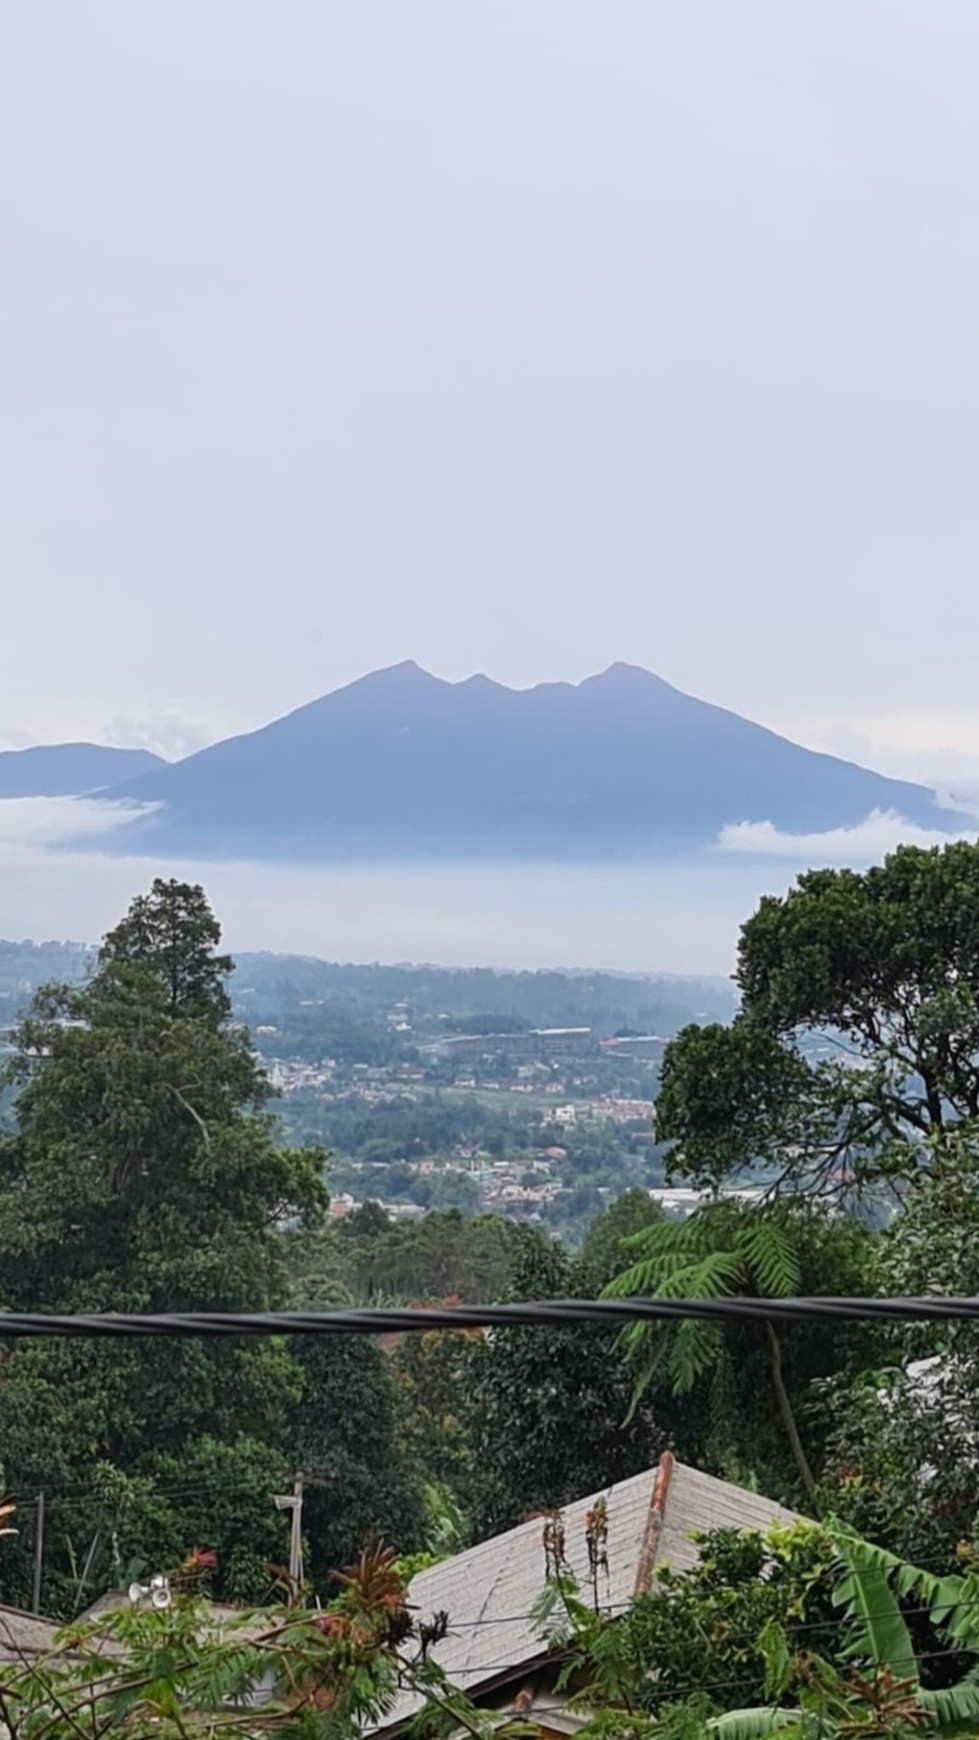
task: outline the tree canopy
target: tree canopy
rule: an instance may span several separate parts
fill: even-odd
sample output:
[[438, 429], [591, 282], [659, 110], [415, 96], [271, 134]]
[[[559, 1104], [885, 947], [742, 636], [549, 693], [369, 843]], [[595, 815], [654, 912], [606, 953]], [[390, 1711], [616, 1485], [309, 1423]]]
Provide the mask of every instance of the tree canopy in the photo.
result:
[[929, 1139], [942, 1143], [950, 1129], [979, 1118], [979, 846], [959, 841], [933, 850], [904, 845], [867, 871], [823, 869], [806, 872], [784, 897], [767, 896], [741, 930], [736, 979], [741, 995], [740, 1011], [731, 1026], [685, 1027], [666, 1050], [658, 1106], [658, 1132], [670, 1145], [670, 1163], [675, 1173], [714, 1184], [740, 1170], [765, 1167], [788, 1181], [836, 1194], [913, 1180], [924, 1163]]
[[[83, 986], [42, 988], [17, 1031], [10, 1075], [17, 1088], [14, 1131], [0, 1140], [0, 1299], [7, 1310], [64, 1312], [109, 1311], [262, 1310], [283, 1306], [289, 1294], [281, 1231], [288, 1220], [314, 1226], [325, 1208], [321, 1155], [278, 1146], [267, 1083], [243, 1030], [232, 1025], [225, 984], [231, 963], [216, 953], [220, 932], [201, 889], [159, 880], [105, 940], [93, 974]], [[254, 1507], [245, 1489], [262, 1462], [265, 1498], [302, 1385], [300, 1370], [286, 1346], [275, 1341], [142, 1341], [14, 1344], [6, 1355], [0, 1395], [0, 1451], [8, 1484], [24, 1491], [52, 1487], [48, 1596], [69, 1606], [86, 1593], [79, 1560], [94, 1578], [154, 1550], [180, 1551], [181, 1504], [148, 1506], [146, 1480], [165, 1491], [207, 1490], [214, 1505], [236, 1486], [249, 1517]], [[242, 1543], [235, 1535], [232, 1504], [223, 1508], [231, 1531], [221, 1542], [224, 1569]], [[99, 1468], [119, 1473], [107, 1507], [94, 1493]], [[75, 1509], [66, 1504], [59, 1525], [57, 1487], [71, 1491]], [[236, 1450], [222, 1464], [209, 1445]]]

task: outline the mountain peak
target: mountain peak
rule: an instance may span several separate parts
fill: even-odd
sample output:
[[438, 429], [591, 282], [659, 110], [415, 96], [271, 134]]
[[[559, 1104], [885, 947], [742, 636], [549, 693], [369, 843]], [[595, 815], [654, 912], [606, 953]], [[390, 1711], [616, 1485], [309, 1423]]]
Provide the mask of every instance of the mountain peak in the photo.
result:
[[583, 681], [581, 687], [595, 686], [636, 689], [654, 687], [661, 691], [665, 690], [674, 693], [679, 692], [662, 677], [644, 667], [625, 661], [615, 661], [603, 671]]
[[398, 685], [427, 686], [440, 684], [441, 680], [426, 670], [414, 659], [406, 659], [397, 663], [366, 674], [347, 686], [356, 687], [366, 684], [377, 686], [393, 687]]
[[730, 712], [696, 699], [635, 664], [620, 662], [578, 684], [544, 683], [531, 690], [510, 690], [481, 675], [449, 683], [408, 660], [368, 675], [251, 734], [215, 745], [179, 764], [115, 787], [113, 796], [138, 798], [155, 807], [124, 830], [135, 849], [216, 858], [284, 858], [291, 862], [390, 862], [451, 858], [564, 863], [655, 859], [656, 855], [713, 847], [726, 827], [752, 822], [803, 835], [856, 826], [875, 810], [895, 812], [916, 825], [944, 831], [960, 824], [925, 789], [889, 780], [831, 757], [815, 755]]
[[367, 703], [401, 702], [448, 689], [449, 685], [426, 670], [413, 659], [406, 660], [369, 672], [334, 690], [328, 692], [297, 711], [301, 714], [340, 702], [344, 697]]
[[600, 673], [584, 680], [579, 686], [579, 692], [594, 701], [635, 711], [659, 713], [687, 705], [699, 705], [660, 676], [638, 665], [618, 661]]

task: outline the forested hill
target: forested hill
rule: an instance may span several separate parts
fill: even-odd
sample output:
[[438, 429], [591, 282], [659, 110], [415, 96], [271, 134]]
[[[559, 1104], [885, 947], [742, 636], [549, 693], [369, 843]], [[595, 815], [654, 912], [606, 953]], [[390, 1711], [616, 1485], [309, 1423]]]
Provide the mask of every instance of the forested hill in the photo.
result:
[[293, 1001], [345, 1004], [363, 1013], [407, 1005], [415, 1021], [427, 1022], [448, 1014], [456, 1021], [486, 1017], [533, 1026], [590, 1026], [597, 1031], [610, 1033], [625, 1025], [644, 1032], [671, 1032], [692, 1019], [729, 1019], [735, 1008], [734, 990], [726, 980], [578, 971], [498, 971], [490, 968], [448, 969], [432, 966], [342, 965], [308, 958], [270, 954], [243, 954], [237, 957], [232, 991], [240, 1008]]
[[82, 742], [33, 747], [0, 752], [0, 798], [76, 796], [100, 791], [123, 780], [143, 777], [166, 766], [161, 758], [145, 750], [119, 748]]
[[[299, 1009], [323, 1006], [366, 1020], [386, 1020], [398, 1005], [404, 1004], [414, 1021], [428, 1026], [448, 1014], [454, 1024], [483, 1021], [530, 1026], [589, 1026], [601, 1034], [625, 1028], [669, 1035], [690, 1020], [726, 1020], [735, 1012], [734, 990], [726, 980], [579, 971], [502, 972], [487, 968], [451, 969], [429, 966], [330, 963], [310, 957], [245, 952], [236, 958], [231, 990], [238, 1014], [251, 1023]], [[0, 941], [0, 1023], [9, 1022], [24, 1006], [35, 989], [46, 982], [79, 982], [96, 959], [92, 946], [73, 942]]]

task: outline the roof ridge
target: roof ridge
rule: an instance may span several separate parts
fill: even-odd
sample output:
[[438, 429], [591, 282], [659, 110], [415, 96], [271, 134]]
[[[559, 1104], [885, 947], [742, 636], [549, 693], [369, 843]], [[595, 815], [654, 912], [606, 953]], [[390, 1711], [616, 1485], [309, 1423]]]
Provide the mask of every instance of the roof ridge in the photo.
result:
[[666, 1450], [661, 1455], [656, 1471], [640, 1553], [633, 1593], [637, 1596], [648, 1592], [664, 1523], [666, 1506], [671, 1477], [675, 1466], [675, 1459], [672, 1451]]

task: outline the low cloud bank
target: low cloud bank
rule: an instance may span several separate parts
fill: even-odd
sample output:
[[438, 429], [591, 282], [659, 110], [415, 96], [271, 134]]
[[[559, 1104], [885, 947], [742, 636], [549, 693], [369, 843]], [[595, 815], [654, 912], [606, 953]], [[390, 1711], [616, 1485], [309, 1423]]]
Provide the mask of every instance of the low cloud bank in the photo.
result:
[[104, 801], [88, 798], [61, 797], [57, 798], [33, 797], [0, 799], [0, 862], [11, 851], [27, 845], [43, 847], [89, 838], [108, 837], [122, 826], [156, 809], [160, 805], [141, 805], [125, 801]]
[[468, 863], [317, 869], [243, 862], [210, 863], [120, 856], [114, 848], [114, 831], [140, 812], [136, 806], [86, 799], [12, 799], [0, 801], [0, 937], [97, 941], [158, 873], [203, 883], [223, 925], [231, 952], [264, 949], [356, 961], [408, 961], [507, 967], [599, 967], [697, 974], [730, 973], [739, 929], [763, 894], [783, 894], [798, 872], [813, 865], [871, 864], [902, 841], [922, 845], [977, 836], [975, 826], [955, 835], [918, 830], [896, 815], [875, 812], [857, 827], [806, 835], [788, 834], [765, 822], [725, 827], [715, 846], [679, 863], [616, 867]]
[[731, 824], [722, 829], [717, 842], [720, 851], [727, 854], [793, 861], [801, 868], [808, 867], [852, 865], [858, 867], [878, 861], [901, 844], [929, 847], [960, 839], [975, 840], [979, 835], [979, 824], [953, 832], [923, 829], [894, 812], [875, 810], [857, 825], [807, 834], [797, 834], [780, 830], [770, 821]]
[[[450, 966], [488, 965], [502, 968], [585, 967], [722, 975], [732, 971], [737, 930], [763, 890], [756, 864], [720, 861], [709, 853], [681, 867], [616, 868], [494, 865], [475, 863], [315, 869], [253, 863], [209, 863], [120, 856], [113, 848], [113, 830], [132, 813], [94, 800], [0, 800], [0, 937], [97, 941], [156, 874], [173, 875], [204, 884], [233, 952], [264, 949], [353, 961], [428, 961]], [[92, 844], [85, 851], [71, 848], [83, 833]]]

